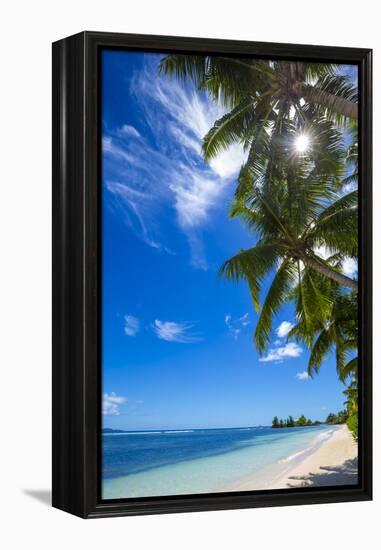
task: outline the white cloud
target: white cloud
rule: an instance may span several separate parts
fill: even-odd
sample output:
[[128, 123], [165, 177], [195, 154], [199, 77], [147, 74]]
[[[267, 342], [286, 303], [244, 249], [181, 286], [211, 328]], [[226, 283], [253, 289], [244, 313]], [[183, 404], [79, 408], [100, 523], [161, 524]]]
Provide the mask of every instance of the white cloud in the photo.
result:
[[102, 411], [103, 415], [120, 415], [120, 411], [119, 406], [127, 402], [127, 399], [128, 398], [116, 395], [114, 391], [110, 393], [104, 393], [102, 401]]
[[116, 144], [112, 138], [108, 136], [102, 137], [102, 151], [104, 154], [108, 154], [118, 158], [131, 164], [136, 164], [138, 160], [132, 155], [126, 152], [124, 148]]
[[216, 181], [214, 177], [209, 177], [203, 173], [197, 172], [185, 165], [181, 165], [178, 175], [174, 173], [170, 188], [173, 192], [175, 201], [174, 205], [176, 210], [179, 224], [183, 229], [192, 228], [201, 224], [206, 220], [209, 210], [224, 186], [222, 182]]
[[238, 144], [232, 144], [227, 150], [220, 152], [218, 156], [214, 158], [210, 161], [210, 165], [214, 172], [222, 178], [229, 178], [235, 176], [241, 167], [246, 161], [247, 154], [243, 149], [242, 145]]
[[319, 257], [325, 260], [326, 260], [331, 257], [334, 252], [328, 247], [327, 246], [323, 244], [324, 245], [316, 246], [314, 248], [314, 253]]
[[250, 324], [250, 320], [248, 319], [249, 313], [245, 313], [245, 314], [238, 318], [233, 318], [230, 314], [226, 314], [224, 318], [225, 325], [227, 326], [231, 335], [237, 340], [239, 335], [244, 327]]
[[294, 326], [294, 324], [288, 321], [284, 321], [277, 327], [276, 332], [277, 336], [280, 338], [285, 338]]
[[342, 270], [345, 275], [349, 277], [352, 277], [356, 275], [358, 271], [358, 267], [357, 260], [353, 258], [349, 257], [345, 257], [343, 262], [342, 265]]
[[[207, 269], [208, 265], [202, 241], [202, 230], [214, 210], [225, 204], [227, 193], [233, 189], [235, 177], [247, 155], [240, 144], [235, 144], [207, 164], [203, 159], [201, 151], [202, 139], [217, 119], [227, 113], [224, 106], [213, 103], [207, 96], [168, 77], [157, 75], [158, 55], [146, 55], [144, 68], [136, 72], [130, 84], [131, 89], [144, 113], [144, 121], [139, 128], [126, 124], [103, 139], [104, 164], [107, 189], [115, 196], [114, 207], [122, 210], [126, 222], [136, 235], [152, 248], [171, 252], [168, 247], [161, 244], [166, 239], [157, 233], [163, 231], [159, 216], [165, 216], [168, 225], [168, 210], [164, 211], [164, 207], [170, 205], [176, 213], [175, 220], [186, 236], [189, 244], [191, 265], [199, 269]], [[150, 137], [146, 139], [143, 124], [150, 127]]]
[[138, 333], [140, 326], [140, 324], [139, 319], [131, 315], [125, 315], [124, 320], [125, 322], [124, 327], [124, 331], [127, 336], [134, 336]]
[[200, 338], [188, 332], [194, 326], [188, 323], [178, 323], [171, 321], [167, 321], [155, 320], [153, 325], [153, 329], [155, 333], [158, 338], [169, 342], [188, 343], [192, 343], [199, 342]]
[[173, 79], [164, 76], [152, 78], [152, 71], [157, 71], [157, 61], [147, 56], [146, 66], [143, 72], [137, 73], [131, 84], [131, 89], [145, 111], [146, 121], [149, 125], [164, 159], [166, 172], [165, 179], [168, 189], [172, 192], [173, 204], [176, 211], [178, 222], [190, 241], [193, 265], [204, 269], [206, 265], [205, 257], [196, 253], [195, 241], [201, 238], [200, 234], [196, 235], [193, 229], [203, 227], [211, 211], [219, 205], [227, 190], [233, 183], [233, 179], [238, 173], [247, 156], [240, 144], [234, 144], [211, 161], [209, 165], [204, 162], [201, 151], [202, 139], [217, 119], [227, 113], [224, 107], [209, 100], [207, 96], [194, 91]]
[[[352, 277], [357, 274], [358, 270], [358, 266], [356, 258], [348, 257], [348, 256], [344, 258], [342, 265], [342, 272], [349, 277]], [[316, 255], [326, 260], [332, 256], [336, 252], [330, 249], [324, 245], [313, 248]]]
[[310, 377], [307, 371], [303, 371], [296, 374], [296, 377], [298, 380], [305, 381], [310, 379]]
[[241, 317], [237, 320], [243, 325], [241, 326], [246, 326], [250, 324], [250, 321], [248, 319], [249, 313], [247, 312]]
[[267, 356], [259, 358], [259, 361], [264, 362], [270, 362], [274, 361], [281, 362], [287, 358], [294, 358], [299, 357], [302, 353], [302, 348], [295, 343], [289, 342], [284, 346], [275, 348], [270, 350]]
[[140, 133], [139, 132], [134, 126], [126, 124], [124, 124], [119, 130], [122, 135], [130, 136], [133, 137], [137, 138], [141, 137]]

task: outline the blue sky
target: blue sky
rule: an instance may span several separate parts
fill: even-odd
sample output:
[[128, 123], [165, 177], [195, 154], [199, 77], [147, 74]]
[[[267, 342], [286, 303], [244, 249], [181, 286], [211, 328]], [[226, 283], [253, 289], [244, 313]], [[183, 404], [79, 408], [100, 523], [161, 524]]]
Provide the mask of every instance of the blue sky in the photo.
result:
[[256, 238], [238, 221], [228, 219], [229, 204], [235, 188], [235, 178], [246, 155], [237, 144], [207, 166], [200, 154], [200, 141], [214, 121], [224, 113], [223, 108], [212, 103], [201, 93], [158, 74], [160, 55], [106, 50], [103, 54], [103, 333], [103, 409], [104, 427], [133, 429], [223, 427], [268, 425], [275, 414], [280, 417], [305, 415], [320, 420], [343, 407], [343, 385], [338, 381], [333, 358], [328, 359], [317, 376], [309, 380], [306, 375], [308, 353], [304, 347], [286, 339], [288, 331], [295, 321], [293, 304], [285, 305], [275, 321], [272, 341], [268, 351], [261, 359], [253, 345], [252, 336], [257, 317], [245, 282], [235, 284], [221, 280], [216, 273], [222, 263], [240, 249], [254, 245]]

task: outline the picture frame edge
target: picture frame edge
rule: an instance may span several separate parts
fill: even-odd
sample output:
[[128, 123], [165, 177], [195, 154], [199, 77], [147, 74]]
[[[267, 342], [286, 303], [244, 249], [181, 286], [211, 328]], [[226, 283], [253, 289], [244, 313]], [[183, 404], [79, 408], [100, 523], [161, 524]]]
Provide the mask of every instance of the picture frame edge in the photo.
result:
[[[52, 92], [52, 171], [53, 255], [52, 278], [53, 289], [52, 332], [52, 436], [53, 440], [52, 463], [52, 506], [84, 518], [193, 511], [200, 511], [368, 500], [372, 499], [372, 324], [371, 297], [372, 279], [371, 218], [364, 221], [364, 213], [371, 213], [372, 149], [372, 50], [367, 48], [350, 48], [262, 43], [211, 39], [106, 33], [86, 31], [53, 43], [52, 56], [53, 67]], [[125, 48], [153, 48], [157, 51], [191, 49], [192, 42], [196, 52], [203, 44], [234, 54], [236, 48], [247, 46], [246, 56], [257, 47], [259, 57], [264, 50], [268, 56], [279, 56], [275, 51], [282, 50], [284, 57], [299, 53], [303, 47], [309, 58], [318, 57], [320, 52], [333, 59], [341, 52], [359, 64], [362, 85], [361, 108], [361, 239], [362, 244], [361, 269], [361, 328], [364, 358], [362, 369], [360, 434], [361, 446], [359, 471], [361, 480], [359, 487], [311, 490], [244, 494], [240, 493], [149, 499], [144, 502], [102, 503], [97, 486], [99, 481], [98, 462], [100, 450], [100, 395], [99, 353], [100, 320], [98, 314], [98, 276], [100, 259], [98, 218], [99, 210], [99, 139], [97, 118], [99, 97], [99, 50], [105, 47], [119, 47], [124, 40]]]

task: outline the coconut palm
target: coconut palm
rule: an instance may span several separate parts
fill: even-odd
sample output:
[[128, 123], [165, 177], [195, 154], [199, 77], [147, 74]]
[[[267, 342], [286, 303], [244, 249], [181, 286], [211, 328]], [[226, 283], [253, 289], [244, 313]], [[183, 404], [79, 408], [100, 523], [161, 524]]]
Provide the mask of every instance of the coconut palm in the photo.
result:
[[[319, 162], [307, 156], [291, 156], [288, 144], [293, 139], [292, 128], [290, 125], [283, 140], [276, 140], [276, 151], [270, 148], [269, 161], [262, 176], [255, 185], [251, 185], [238, 192], [231, 211], [231, 216], [239, 216], [259, 238], [254, 247], [240, 252], [225, 262], [221, 269], [221, 274], [231, 280], [244, 279], [248, 282], [255, 308], [260, 312], [255, 334], [255, 343], [260, 352], [264, 351], [269, 341], [273, 318], [285, 301], [294, 299], [305, 328], [305, 333], [312, 334], [327, 320], [332, 304], [329, 285], [335, 284], [357, 292], [357, 281], [341, 273], [341, 263], [345, 256], [357, 256], [357, 190], [342, 197], [336, 179], [322, 169], [319, 174]], [[273, 272], [274, 276], [261, 308], [260, 304], [260, 294], [264, 278]], [[319, 252], [323, 248], [330, 251], [331, 256], [327, 259]], [[292, 293], [296, 286], [299, 292], [298, 296]]]
[[[205, 160], [210, 160], [233, 143], [240, 142], [248, 151], [247, 161], [241, 169], [231, 215], [241, 217], [259, 238], [254, 247], [241, 251], [222, 266], [221, 273], [227, 278], [235, 280], [243, 278], [248, 282], [255, 308], [260, 312], [254, 338], [260, 352], [264, 351], [269, 341], [273, 317], [286, 300], [295, 300], [298, 323], [292, 333], [312, 347], [309, 371], [318, 370], [320, 359], [335, 345], [339, 375], [344, 378], [356, 369], [356, 359], [345, 361], [351, 345], [357, 342], [357, 335], [351, 341], [340, 332], [338, 309], [348, 297], [340, 288], [350, 288], [354, 297], [357, 291], [357, 281], [342, 274], [342, 263], [345, 256], [357, 257], [357, 191], [341, 196], [340, 188], [345, 176], [353, 179], [357, 174], [344, 175], [345, 165], [342, 147], [342, 136], [336, 128], [349, 124], [355, 139], [357, 128], [357, 90], [345, 77], [337, 74], [337, 65], [261, 60], [243, 58], [179, 55], [169, 55], [161, 62], [161, 70], [180, 79], [189, 79], [213, 99], [225, 105], [230, 111], [217, 121], [204, 138], [202, 149]], [[293, 146], [299, 135], [308, 139], [307, 151], [298, 156]], [[259, 298], [265, 276], [274, 275], [262, 307]], [[356, 139], [347, 157], [347, 164], [357, 163]], [[329, 259], [320, 253], [322, 249], [331, 251]], [[321, 347], [327, 332], [327, 351]], [[351, 310], [353, 323], [357, 315]]]
[[316, 124], [320, 120], [330, 120], [341, 126], [347, 123], [357, 124], [357, 90], [346, 77], [336, 74], [338, 66], [333, 64], [309, 63], [281, 61], [269, 61], [245, 58], [187, 55], [175, 55], [166, 56], [161, 63], [161, 71], [182, 80], [189, 79], [200, 89], [208, 93], [211, 98], [224, 104], [230, 111], [216, 122], [204, 138], [203, 151], [205, 159], [209, 160], [232, 143], [239, 141], [253, 152], [257, 148], [259, 138], [266, 138], [263, 132], [286, 116], [297, 119], [301, 125], [312, 121]]
[[[358, 365], [357, 349], [358, 343], [358, 307], [356, 294], [342, 291], [336, 283], [327, 284], [326, 280], [322, 280], [314, 274], [315, 287], [318, 291], [318, 296], [323, 296], [326, 304], [325, 310], [319, 316], [315, 315], [311, 324], [307, 327], [303, 315], [297, 310], [298, 322], [289, 333], [288, 338], [294, 338], [298, 341], [304, 341], [311, 349], [307, 373], [311, 376], [318, 372], [325, 358], [335, 349], [336, 367], [339, 378], [344, 382], [350, 377], [356, 380]], [[296, 291], [301, 294], [301, 289]]]

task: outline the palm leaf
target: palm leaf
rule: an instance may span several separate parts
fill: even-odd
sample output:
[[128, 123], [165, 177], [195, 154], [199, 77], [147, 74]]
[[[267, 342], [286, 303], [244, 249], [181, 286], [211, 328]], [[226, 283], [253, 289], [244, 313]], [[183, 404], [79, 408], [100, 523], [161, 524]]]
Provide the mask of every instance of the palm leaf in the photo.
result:
[[277, 242], [260, 242], [254, 247], [240, 252], [225, 262], [220, 269], [219, 274], [225, 278], [236, 282], [244, 278], [248, 282], [255, 309], [259, 310], [260, 306], [259, 294], [264, 276], [274, 265], [278, 256], [281, 252], [281, 248]]
[[254, 98], [248, 97], [243, 100], [231, 111], [216, 121], [213, 126], [206, 135], [203, 140], [202, 151], [206, 160], [210, 160], [223, 150], [227, 149], [232, 143], [241, 142], [248, 128], [252, 128], [256, 121], [254, 106]]
[[286, 300], [289, 295], [290, 288], [295, 276], [295, 269], [290, 260], [285, 259], [277, 271], [267, 293], [257, 324], [254, 335], [256, 346], [260, 353], [264, 352], [269, 341], [270, 334], [272, 329], [272, 318], [279, 310]]

